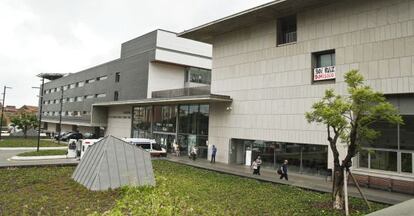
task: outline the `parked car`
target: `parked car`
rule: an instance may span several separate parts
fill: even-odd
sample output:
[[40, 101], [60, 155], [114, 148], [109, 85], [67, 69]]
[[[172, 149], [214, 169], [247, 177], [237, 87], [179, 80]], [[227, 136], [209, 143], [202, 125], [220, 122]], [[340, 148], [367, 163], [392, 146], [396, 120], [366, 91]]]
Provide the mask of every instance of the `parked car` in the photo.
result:
[[83, 135], [83, 139], [96, 139], [100, 138], [97, 134], [93, 133], [84, 133]]
[[123, 138], [123, 140], [134, 145], [138, 147], [140, 147], [149, 152], [150, 152], [151, 156], [160, 157], [165, 157], [167, 156], [167, 152], [166, 149], [162, 148], [160, 144], [156, 143], [156, 141], [152, 139], [136, 138]]
[[59, 136], [59, 133], [57, 133], [54, 135], [54, 139], [57, 140], [66, 135], [71, 132], [61, 132]]
[[83, 138], [83, 135], [80, 133], [76, 132], [72, 132], [70, 133], [69, 133], [65, 135], [60, 138], [61, 141], [69, 141], [70, 139], [74, 139], [78, 140]]

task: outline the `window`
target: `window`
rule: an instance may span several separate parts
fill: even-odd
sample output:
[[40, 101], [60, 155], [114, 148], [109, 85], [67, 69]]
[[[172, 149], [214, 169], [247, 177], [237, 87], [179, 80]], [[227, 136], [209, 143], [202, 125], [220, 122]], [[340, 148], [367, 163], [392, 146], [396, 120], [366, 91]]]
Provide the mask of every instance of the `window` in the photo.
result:
[[86, 81], [85, 82], [90, 84], [91, 83], [95, 82], [95, 79], [90, 79]]
[[59, 104], [59, 100], [57, 99], [55, 99], [54, 102], [55, 104]]
[[120, 72], [116, 72], [115, 75], [115, 81], [116, 83], [120, 82]]
[[278, 39], [278, 45], [290, 43], [298, 41], [297, 40], [297, 24], [296, 15], [292, 15], [294, 16], [282, 17], [284, 18], [279, 18], [277, 23]]
[[186, 82], [191, 82], [205, 84], [210, 84], [211, 82], [211, 70], [198, 68], [191, 67], [187, 67], [189, 68], [186, 68], [185, 79]]
[[413, 139], [414, 129], [414, 115], [401, 115], [404, 121], [404, 125], [395, 125], [385, 122], [377, 122], [370, 126], [381, 134], [373, 141], [368, 143], [362, 143], [363, 150], [359, 154], [359, 167], [364, 168], [389, 171], [404, 173], [414, 173], [413, 167], [414, 145]]
[[106, 94], [102, 93], [100, 94], [96, 94], [95, 97], [97, 98], [101, 98], [106, 97]]
[[95, 80], [100, 81], [108, 79], [107, 78], [107, 76], [102, 76], [100, 77], [99, 77]]
[[328, 80], [335, 80], [336, 76], [335, 59], [335, 50], [328, 50], [326, 51], [314, 53], [312, 54], [313, 74], [313, 82]]
[[114, 101], [118, 101], [119, 97], [119, 95], [118, 91], [115, 91], [114, 94]]
[[64, 91], [68, 89], [68, 86], [63, 86], [63, 89]]
[[77, 82], [76, 85], [76, 87], [83, 87], [84, 86], [84, 82], [82, 80], [81, 82]]
[[87, 95], [83, 97], [86, 99], [90, 99], [96, 97], [93, 95]]
[[83, 99], [83, 98], [79, 96], [75, 98], [76, 103], [77, 102], [81, 102]]

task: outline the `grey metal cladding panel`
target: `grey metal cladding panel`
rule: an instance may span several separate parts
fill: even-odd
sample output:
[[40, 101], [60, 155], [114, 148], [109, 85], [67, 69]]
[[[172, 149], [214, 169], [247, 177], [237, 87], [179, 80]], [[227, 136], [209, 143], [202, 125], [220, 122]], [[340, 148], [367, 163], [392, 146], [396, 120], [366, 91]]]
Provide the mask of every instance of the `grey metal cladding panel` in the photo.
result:
[[125, 145], [125, 157], [127, 165], [128, 171], [128, 173], [130, 177], [129, 179], [129, 183], [132, 185], [139, 185], [138, 173], [136, 169], [137, 163], [138, 163], [134, 155], [135, 150], [132, 148], [136, 148], [135, 146], [129, 145]]
[[127, 162], [125, 156], [125, 146], [124, 144], [119, 142], [115, 142], [114, 148], [117, 160], [120, 178], [120, 185], [127, 185], [129, 176]]
[[148, 53], [135, 56], [122, 60], [122, 63], [120, 75], [120, 84], [115, 85], [115, 89], [119, 91], [119, 100], [139, 99], [143, 99], [147, 98], [148, 78], [149, 58]]
[[[120, 177], [118, 165], [114, 147], [113, 145], [109, 145], [107, 148], [107, 152], [106, 157], [110, 172], [109, 173], [109, 179], [111, 187], [111, 188], [115, 188], [120, 186]], [[112, 163], [108, 162], [111, 161]]]
[[146, 51], [151, 49], [155, 49], [156, 45], [157, 34], [157, 30], [152, 32], [151, 32], [134, 39], [133, 39], [122, 44], [121, 49], [121, 58], [127, 58], [132, 56]]

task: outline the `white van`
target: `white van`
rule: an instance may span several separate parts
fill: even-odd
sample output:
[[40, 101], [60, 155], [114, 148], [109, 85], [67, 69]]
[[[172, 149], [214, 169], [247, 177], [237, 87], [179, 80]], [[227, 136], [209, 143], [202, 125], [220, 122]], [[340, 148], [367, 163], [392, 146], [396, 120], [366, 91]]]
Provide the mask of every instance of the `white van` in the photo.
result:
[[104, 138], [100, 138], [98, 139], [89, 139], [79, 140], [81, 144], [81, 146], [79, 148], [81, 149], [80, 156], [81, 160], [83, 156], [88, 148], [97, 142], [103, 139]]
[[166, 149], [162, 148], [160, 144], [156, 143], [156, 141], [152, 139], [138, 138], [123, 138], [123, 140], [134, 145], [138, 147], [140, 147], [149, 152], [150, 152], [151, 156], [160, 157], [162, 156], [163, 157], [167, 156], [167, 152]]

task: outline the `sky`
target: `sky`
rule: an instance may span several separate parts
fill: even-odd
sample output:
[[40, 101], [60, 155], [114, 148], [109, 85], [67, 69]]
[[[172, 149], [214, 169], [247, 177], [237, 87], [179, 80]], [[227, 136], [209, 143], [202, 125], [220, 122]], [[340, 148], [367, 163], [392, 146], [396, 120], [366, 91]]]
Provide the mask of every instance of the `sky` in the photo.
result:
[[41, 80], [35, 76], [41, 73], [73, 73], [120, 57], [121, 43], [156, 29], [163, 29], [176, 32], [180, 32], [206, 23], [271, 1], [271, 0], [163, 0], [0, 0], [0, 93], [5, 85], [13, 88], [7, 90], [5, 105], [38, 105], [38, 90], [31, 87], [39, 87]]

